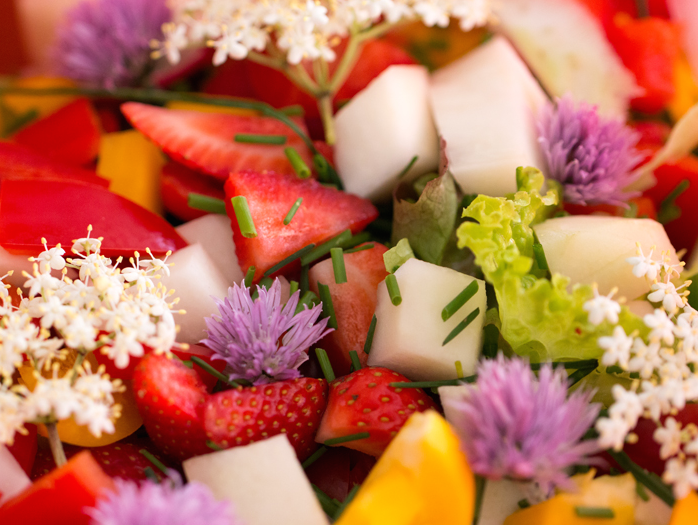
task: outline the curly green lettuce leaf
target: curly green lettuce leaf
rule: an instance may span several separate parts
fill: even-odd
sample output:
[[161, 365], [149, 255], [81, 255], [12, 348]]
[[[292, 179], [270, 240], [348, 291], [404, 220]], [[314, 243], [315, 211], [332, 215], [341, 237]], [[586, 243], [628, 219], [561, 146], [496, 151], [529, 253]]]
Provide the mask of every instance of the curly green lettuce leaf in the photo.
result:
[[[536, 264], [533, 249], [535, 238], [532, 227], [555, 212], [559, 194], [554, 187], [542, 196], [541, 191], [544, 181], [542, 173], [533, 167], [517, 171], [518, 192], [503, 198], [480, 195], [464, 210], [463, 215], [477, 222], [464, 222], [457, 230], [459, 248], [469, 248], [475, 255], [475, 263], [481, 267], [486, 280], [493, 285], [498, 302], [502, 336], [512, 347], [515, 352], [534, 361], [595, 358], [603, 354], [597, 343], [598, 337], [610, 334], [614, 327], [606, 322], [598, 326], [590, 324], [583, 304], [594, 296], [591, 285], [575, 285], [569, 288], [569, 278], [555, 273], [551, 278], [535, 277]], [[642, 329], [642, 321], [623, 307], [620, 317], [620, 324], [628, 333]]]

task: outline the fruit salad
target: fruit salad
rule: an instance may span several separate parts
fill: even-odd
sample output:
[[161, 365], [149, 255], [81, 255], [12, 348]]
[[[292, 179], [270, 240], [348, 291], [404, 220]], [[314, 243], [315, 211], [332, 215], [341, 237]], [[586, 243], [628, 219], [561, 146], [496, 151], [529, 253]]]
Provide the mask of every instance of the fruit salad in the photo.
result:
[[58, 3], [16, 0], [0, 8], [0, 33], [13, 35], [0, 56], [0, 453], [0, 524], [141, 525], [584, 525], [681, 525], [695, 522], [698, 504], [698, 221], [698, 39], [698, 8], [693, 0], [178, 0], [79, 0]]

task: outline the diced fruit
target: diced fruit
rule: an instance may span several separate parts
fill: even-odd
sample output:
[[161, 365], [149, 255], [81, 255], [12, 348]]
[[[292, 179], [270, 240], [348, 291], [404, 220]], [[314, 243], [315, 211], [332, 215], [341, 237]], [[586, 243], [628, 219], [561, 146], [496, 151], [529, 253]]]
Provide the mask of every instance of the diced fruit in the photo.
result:
[[305, 469], [306, 474], [310, 482], [319, 488], [331, 498], [344, 501], [354, 485], [361, 485], [376, 462], [376, 458], [344, 447], [334, 447], [326, 449], [322, 456]]
[[673, 508], [669, 525], [690, 525], [695, 522], [695, 518], [698, 513], [698, 496], [695, 491], [691, 491], [687, 496], [677, 501]]
[[635, 510], [635, 521], [634, 525], [666, 525], [670, 523], [672, 512], [672, 508], [666, 503], [649, 490], [645, 490], [646, 495], [649, 499], [646, 501], [639, 497], [636, 499]]
[[452, 525], [470, 523], [473, 517], [475, 493], [474, 477], [464, 455], [461, 451], [459, 441], [444, 419], [433, 410], [422, 414], [414, 414], [391, 443], [338, 521], [337, 525], [425, 525], [429, 524]]
[[32, 484], [27, 474], [12, 453], [4, 446], [0, 444], [0, 509], [3, 504], [9, 500], [22, 492]]
[[588, 474], [578, 475], [571, 478], [577, 486], [577, 491], [562, 492], [543, 502], [518, 511], [511, 515], [504, 521], [504, 525], [584, 525], [590, 522], [590, 518], [579, 516], [576, 509], [582, 507], [610, 508], [615, 517], [603, 519], [604, 523], [610, 525], [634, 525], [634, 513], [636, 494], [636, 481], [630, 473], [618, 476], [602, 476], [593, 480], [595, 472], [591, 470]]
[[34, 122], [23, 128], [13, 136], [13, 141], [40, 152], [47, 157], [72, 165], [79, 166], [86, 165], [96, 159], [99, 150], [100, 134], [99, 119], [94, 109], [88, 100], [81, 98], [65, 106], [46, 117]]
[[305, 378], [299, 378], [246, 388], [239, 388], [214, 394], [208, 397], [202, 412], [203, 423], [207, 438], [224, 448], [246, 445], [280, 433], [285, 434], [301, 461], [307, 458], [315, 449], [314, 437], [326, 405], [326, 394], [327, 384], [323, 379]]
[[[3, 95], [3, 102], [8, 108], [16, 114], [20, 115], [32, 110], [37, 111], [40, 118], [51, 114], [78, 98], [70, 95], [42, 96], [39, 97], [31, 95]], [[41, 76], [20, 78], [13, 82], [13, 87], [34, 89], [69, 88], [73, 88], [77, 87], [73, 81], [65, 78]], [[48, 6], [41, 6], [45, 9]]]
[[319, 296], [318, 282], [328, 286], [331, 295], [338, 327], [317, 344], [326, 350], [336, 374], [340, 376], [348, 374], [351, 367], [350, 351], [356, 351], [362, 365], [366, 364], [368, 357], [364, 352], [364, 346], [376, 307], [378, 286], [388, 274], [383, 261], [383, 255], [388, 249], [384, 246], [375, 242], [372, 248], [343, 255], [348, 282], [336, 285], [332, 262], [330, 259], [324, 260], [310, 268], [309, 277], [311, 290]]
[[50, 523], [54, 525], [89, 525], [91, 519], [84, 513], [85, 509], [94, 506], [98, 498], [104, 491], [113, 489], [113, 481], [100, 467], [89, 452], [85, 451], [75, 456], [63, 466], [38, 480], [26, 490], [0, 507], [0, 524], [35, 524]]
[[326, 525], [328, 521], [306, 477], [293, 449], [288, 442], [286, 435], [281, 434], [246, 446], [225, 450], [190, 459], [184, 462], [184, 470], [188, 480], [202, 483], [208, 486], [218, 500], [230, 500], [235, 506], [236, 514], [248, 525], [265, 525], [279, 523], [287, 525]]
[[97, 167], [97, 173], [109, 180], [111, 191], [155, 213], [161, 213], [162, 207], [160, 192], [160, 173], [165, 161], [160, 149], [149, 141], [139, 132], [134, 130], [105, 134], [99, 144], [99, 161]]
[[336, 142], [335, 149], [336, 165], [347, 191], [372, 200], [388, 200], [398, 180], [398, 176], [414, 157], [419, 157], [406, 175], [407, 179], [438, 168], [438, 140], [431, 115], [428, 98], [429, 80], [426, 68], [414, 65], [397, 65], [388, 68], [335, 115]]
[[452, 175], [465, 193], [483, 193], [494, 196], [501, 196], [516, 191], [516, 168], [520, 166], [541, 166], [535, 115], [546, 102], [545, 95], [511, 45], [502, 37], [495, 38], [459, 60], [433, 74], [431, 88], [431, 103], [438, 132], [445, 142], [445, 152]]
[[316, 439], [319, 443], [367, 431], [371, 437], [345, 442], [340, 445], [374, 456], [380, 456], [394, 437], [413, 413], [427, 411], [435, 406], [431, 398], [418, 388], [401, 388], [390, 386], [395, 382], [410, 382], [407, 378], [386, 368], [372, 367], [360, 369], [331, 383], [327, 409], [321, 423]]
[[489, 478], [485, 484], [484, 493], [479, 516], [478, 525], [501, 525], [508, 516], [520, 509], [518, 502], [526, 498], [526, 494], [522, 491], [522, 484], [518, 482], [505, 479], [495, 480]]
[[[47, 180], [39, 184], [31, 180], [5, 180], [0, 187], [0, 245], [10, 252], [35, 255], [44, 250], [40, 241], [44, 236], [50, 244], [60, 243], [68, 250], [74, 239], [85, 237], [88, 225], [92, 224], [95, 233], [104, 237], [101, 252], [104, 256], [132, 255], [135, 250], [144, 253], [148, 246], [155, 256], [162, 256], [168, 251], [183, 248], [187, 244], [164, 219], [116, 194], [102, 188], [74, 182]], [[69, 211], [69, 220], [65, 217]]]
[[[122, 111], [133, 126], [153, 141], [175, 160], [194, 169], [225, 179], [231, 173], [242, 169], [265, 170], [294, 174], [293, 169], [284, 152], [285, 147], [294, 147], [308, 166], [312, 166], [312, 155], [298, 135], [278, 120], [268, 117], [205, 113], [195, 111], [173, 110], [132, 102], [122, 104]], [[236, 142], [234, 137], [238, 134], [282, 135], [288, 138], [285, 145], [252, 144]], [[302, 120], [296, 120], [296, 124], [304, 130]]]
[[209, 214], [186, 223], [176, 228], [179, 235], [191, 244], [199, 243], [225, 280], [228, 285], [241, 282], [244, 277], [235, 252], [235, 245], [232, 239], [233, 234], [229, 217], [223, 215]]
[[209, 176], [204, 175], [175, 162], [169, 162], [163, 168], [161, 174], [161, 194], [164, 206], [167, 211], [179, 219], [189, 221], [208, 214], [207, 212], [189, 207], [188, 198], [190, 193], [196, 193], [222, 200], [226, 197], [223, 191], [223, 182]]
[[671, 264], [678, 264], [676, 253], [670, 242], [662, 225], [650, 219], [632, 219], [617, 217], [587, 216], [568, 216], [548, 220], [534, 227], [537, 237], [542, 245], [551, 271], [569, 277], [572, 283], [590, 284], [597, 282], [600, 294], [607, 294], [615, 287], [619, 288], [616, 297], [624, 297], [631, 301], [650, 291], [649, 286], [645, 279], [635, 277], [632, 272], [632, 266], [625, 260], [636, 255], [637, 248], [636, 243], [640, 243], [646, 256], [654, 246], [655, 258], [667, 250]]
[[[413, 380], [429, 380], [452, 379], [457, 377], [456, 361], [460, 361], [465, 376], [474, 374], [481, 347], [482, 329], [486, 307], [485, 282], [448, 268], [442, 267], [413, 258], [404, 263], [395, 273], [402, 299], [401, 305], [394, 306], [384, 283], [379, 286], [376, 312], [377, 322], [368, 362], [372, 366], [383, 366], [396, 371]], [[473, 282], [477, 282], [477, 291], [470, 300], [445, 322], [442, 318], [442, 310], [462, 291]], [[474, 315], [468, 326], [444, 345], [446, 338], [470, 315]]]
[[14, 437], [14, 441], [12, 445], [7, 445], [7, 448], [13, 455], [27, 475], [31, 473], [37, 449], [37, 427], [33, 424], [25, 424], [25, 428], [27, 432], [23, 434], [16, 432]]
[[[377, 209], [368, 201], [332, 188], [328, 188], [313, 180], [269, 172], [264, 174], [250, 171], [231, 174], [225, 185], [226, 205], [232, 224], [237, 256], [243, 272], [247, 272], [250, 266], [256, 267], [255, 280], [259, 280], [264, 272], [280, 261], [311, 243], [319, 244], [347, 229], [356, 234], [379, 215]], [[257, 234], [255, 238], [247, 238], [242, 235], [232, 208], [231, 199], [237, 196], [245, 196]], [[284, 226], [283, 220], [299, 197], [304, 200], [289, 224]]]

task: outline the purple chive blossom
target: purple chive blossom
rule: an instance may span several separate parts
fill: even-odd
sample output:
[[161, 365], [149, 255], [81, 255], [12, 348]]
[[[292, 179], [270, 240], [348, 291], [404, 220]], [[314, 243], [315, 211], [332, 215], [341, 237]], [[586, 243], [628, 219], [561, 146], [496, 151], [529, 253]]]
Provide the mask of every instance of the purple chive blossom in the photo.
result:
[[547, 167], [547, 177], [555, 180], [563, 185], [565, 201], [575, 204], [585, 205], [608, 204], [622, 205], [637, 194], [623, 191], [634, 179], [630, 172], [642, 158], [634, 148], [640, 136], [619, 121], [608, 120], [599, 116], [596, 108], [583, 103], [577, 107], [568, 95], [542, 110], [538, 125], [539, 139]]
[[480, 364], [476, 383], [468, 388], [462, 399], [444, 399], [444, 404], [460, 437], [471, 466], [476, 473], [494, 479], [506, 478], [536, 481], [546, 493], [554, 486], [567, 484], [565, 469], [576, 464], [587, 464], [591, 461], [586, 456], [598, 450], [595, 440], [579, 441], [594, 422], [599, 410], [598, 404], [590, 404], [591, 392], [574, 392], [567, 398], [567, 374], [562, 368], [554, 370], [550, 364], [541, 367], [538, 380], [526, 361], [519, 358], [506, 359], [500, 355], [496, 360], [487, 360]]
[[116, 489], [104, 498], [99, 499], [95, 508], [90, 508], [85, 511], [92, 519], [90, 525], [239, 525], [243, 523], [234, 515], [230, 501], [217, 502], [206, 485], [194, 482], [182, 485], [180, 476], [172, 470], [169, 481], [165, 480], [161, 485], [147, 480], [139, 486], [135, 482], [115, 479]]
[[206, 318], [207, 336], [202, 342], [215, 352], [213, 358], [227, 361], [231, 379], [245, 379], [255, 384], [261, 384], [300, 377], [298, 367], [308, 359], [306, 349], [332, 330], [326, 328], [328, 318], [317, 321], [323, 309], [318, 305], [295, 314], [300, 292], [294, 293], [285, 305], [281, 304], [280, 280], [276, 279], [270, 288], [258, 287], [258, 298], [253, 301], [249, 287], [235, 285], [229, 289], [227, 298], [216, 301], [220, 315]]
[[164, 0], [85, 0], [70, 11], [58, 32], [54, 55], [59, 73], [74, 80], [93, 86], [107, 88], [135, 86], [141, 84], [151, 65], [150, 40], [162, 38], [162, 25], [171, 20], [171, 13]]

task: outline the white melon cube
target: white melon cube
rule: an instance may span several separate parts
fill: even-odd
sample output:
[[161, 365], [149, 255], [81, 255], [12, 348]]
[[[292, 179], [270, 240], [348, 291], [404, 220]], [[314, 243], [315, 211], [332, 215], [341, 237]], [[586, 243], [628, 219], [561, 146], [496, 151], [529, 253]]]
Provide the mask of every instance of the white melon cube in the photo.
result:
[[335, 120], [336, 137], [335, 154], [336, 165], [347, 192], [374, 200], [388, 200], [398, 180], [397, 176], [409, 163], [417, 155], [418, 159], [402, 180], [409, 180], [413, 177], [437, 169], [439, 157], [438, 141], [428, 102], [429, 74], [424, 67], [415, 65], [394, 65], [384, 71], [337, 113]]
[[624, 119], [631, 98], [639, 93], [633, 75], [626, 69], [610, 44], [600, 23], [578, 0], [506, 0], [497, 3], [496, 15], [499, 21], [499, 27], [511, 40], [548, 92], [557, 97], [570, 93], [575, 100], [597, 105], [601, 114]]
[[[393, 305], [384, 282], [379, 286], [376, 313], [377, 322], [368, 362], [372, 366], [383, 366], [400, 373], [413, 380], [436, 380], [457, 378], [455, 362], [460, 360], [465, 375], [472, 375], [475, 371], [481, 347], [482, 330], [486, 308], [485, 282], [462, 273], [413, 258], [404, 263], [395, 273], [403, 302], [397, 306]], [[442, 309], [473, 281], [477, 281], [478, 289], [475, 295], [450, 318], [444, 322], [441, 317]], [[449, 334], [477, 307], [480, 312], [469, 325], [447, 344], [442, 344]]]
[[206, 337], [206, 327], [204, 318], [219, 313], [213, 297], [221, 299], [227, 295], [228, 289], [228, 282], [221, 274], [216, 266], [200, 244], [189, 244], [191, 245], [174, 252], [167, 261], [175, 264], [170, 269], [170, 276], [162, 276], [162, 282], [167, 288], [176, 290], [173, 297], [180, 298], [177, 308], [185, 310], [186, 314], [176, 316], [177, 324], [181, 327], [176, 340], [183, 343], [195, 344]]
[[176, 229], [180, 236], [186, 240], [188, 244], [199, 243], [218, 269], [229, 285], [236, 283], [240, 284], [244, 276], [237, 259], [230, 220], [228, 215], [208, 214], [179, 226]]
[[22, 492], [31, 485], [31, 481], [28, 477], [11, 452], [4, 446], [0, 444], [0, 506], [10, 499]]
[[237, 514], [246, 525], [327, 525], [328, 521], [297, 458], [294, 450], [283, 433], [271, 438], [245, 446], [237, 447], [185, 460], [183, 466], [188, 480], [200, 482], [208, 486], [218, 500], [232, 500]]
[[662, 225], [652, 219], [634, 219], [618, 217], [596, 216], [568, 216], [548, 220], [535, 226], [534, 230], [544, 249], [550, 271], [570, 277], [572, 283], [590, 284], [597, 283], [601, 294], [607, 294], [616, 286], [619, 290], [615, 297], [626, 297], [628, 301], [633, 301], [649, 291], [649, 285], [645, 278], [637, 278], [632, 273], [632, 266], [625, 260], [636, 255], [636, 242], [640, 242], [646, 256], [654, 245], [653, 259], [661, 261], [661, 253], [666, 251], [672, 264], [678, 264], [678, 259]]
[[635, 512], [635, 525], [669, 525], [671, 518], [672, 508], [650, 491], [645, 489], [645, 492], [649, 499], [646, 501], [639, 497], [636, 499]]
[[496, 37], [459, 60], [436, 72], [432, 79], [430, 96], [434, 117], [438, 131], [445, 141], [449, 168], [464, 193], [482, 193], [494, 196], [503, 196], [516, 190], [516, 168], [520, 166], [542, 167], [536, 124], [536, 114], [546, 101], [546, 96], [508, 41], [502, 37]]

